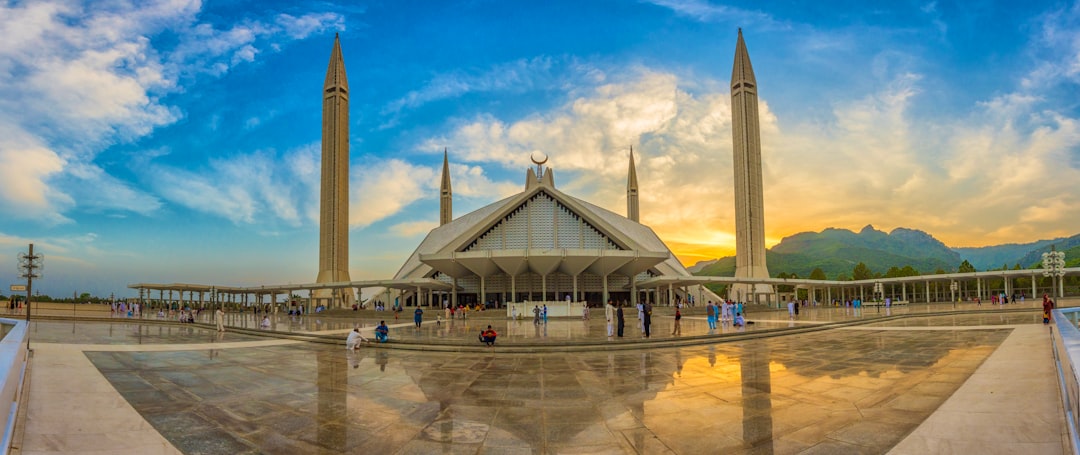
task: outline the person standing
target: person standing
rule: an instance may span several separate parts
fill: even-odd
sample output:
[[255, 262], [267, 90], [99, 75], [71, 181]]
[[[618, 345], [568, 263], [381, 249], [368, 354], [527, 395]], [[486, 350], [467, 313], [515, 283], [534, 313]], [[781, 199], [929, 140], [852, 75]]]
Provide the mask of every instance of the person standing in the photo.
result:
[[617, 329], [617, 337], [623, 337], [625, 322], [624, 316], [623, 305], [620, 303], [616, 309]]
[[1048, 294], [1044, 294], [1043, 299], [1043, 321], [1044, 325], [1048, 325], [1051, 321], [1052, 317], [1052, 311], [1054, 308], [1054, 303], [1050, 298], [1049, 300]]
[[644, 302], [638, 302], [637, 307], [638, 314], [639, 328], [643, 334], [645, 333], [644, 322], [645, 318], [644, 317]]
[[547, 304], [544, 304], [542, 310], [542, 316], [544, 324], [546, 325], [548, 321], [548, 309], [546, 305]]
[[643, 305], [643, 329], [645, 338], [650, 338], [650, 328], [651, 322], [652, 306], [651, 302], [648, 302]]
[[706, 307], [707, 320], [709, 329], [712, 330], [716, 328], [716, 308], [710, 299]]
[[423, 311], [418, 305], [414, 312], [414, 323], [417, 328], [420, 328], [422, 323], [422, 319]]
[[607, 327], [607, 334], [608, 338], [612, 338], [614, 334], [614, 308], [610, 299], [609, 299], [605, 306], [605, 315]]
[[794, 319], [795, 317], [795, 304], [793, 299], [787, 303], [787, 308], [789, 312], [789, 319]]
[[677, 335], [681, 335], [681, 309], [677, 307], [676, 308], [674, 324], [674, 328], [672, 334], [673, 336]]
[[217, 330], [219, 332], [225, 332], [224, 325], [224, 313], [220, 307], [215, 310], [215, 318]]

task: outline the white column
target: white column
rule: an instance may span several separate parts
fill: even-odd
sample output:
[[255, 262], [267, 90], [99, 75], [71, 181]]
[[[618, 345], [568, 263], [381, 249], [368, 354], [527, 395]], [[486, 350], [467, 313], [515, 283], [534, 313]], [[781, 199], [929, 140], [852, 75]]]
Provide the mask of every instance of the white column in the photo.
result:
[[609, 297], [608, 285], [608, 281], [607, 279], [608, 275], [604, 274], [606, 275], [602, 275], [602, 302], [606, 303]]
[[480, 297], [479, 302], [483, 308], [486, 308], [486, 292], [485, 277], [480, 276]]

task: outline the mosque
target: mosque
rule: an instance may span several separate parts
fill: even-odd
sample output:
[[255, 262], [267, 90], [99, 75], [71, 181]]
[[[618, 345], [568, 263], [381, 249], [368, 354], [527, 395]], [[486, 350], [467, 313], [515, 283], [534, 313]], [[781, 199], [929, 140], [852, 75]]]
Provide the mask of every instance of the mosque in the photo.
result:
[[[247, 297], [253, 295], [257, 304], [267, 295], [274, 304], [280, 294], [291, 296], [294, 291], [308, 290], [311, 306], [348, 307], [355, 301], [358, 290], [378, 288], [405, 306], [432, 306], [474, 304], [510, 308], [522, 302], [550, 304], [556, 316], [587, 304], [598, 305], [610, 300], [635, 304], [641, 299], [659, 304], [714, 301], [722, 299], [704, 286], [708, 281], [693, 277], [651, 228], [640, 222], [638, 183], [632, 147], [629, 154], [625, 216], [559, 191], [548, 157], [532, 158], [534, 166], [526, 170], [523, 191], [454, 219], [448, 154], [444, 151], [440, 188], [440, 225], [429, 233], [391, 279], [352, 281], [348, 273], [349, 88], [339, 39], [336, 35], [322, 92], [323, 107], [319, 269], [315, 283], [237, 287], [188, 284], [136, 284], [128, 287], [139, 289], [141, 298], [155, 290], [161, 300], [179, 290], [180, 299], [203, 305], [205, 292], [212, 300], [249, 304]], [[732, 116], [736, 226], [736, 274], [727, 297], [743, 301], [768, 300], [772, 289], [765, 262], [760, 144], [756, 82], [740, 29], [732, 75]]]
[[[640, 295], [634, 284], [639, 280], [664, 276], [687, 277], [691, 275], [653, 230], [639, 222], [637, 175], [631, 149], [627, 177], [627, 215], [623, 216], [564, 193], [556, 188], [554, 170], [545, 166], [547, 158], [533, 158], [534, 167], [527, 168], [523, 191], [452, 220], [452, 189], [445, 152], [440, 189], [440, 226], [431, 231], [396, 274], [394, 279], [429, 278], [449, 284], [457, 290], [441, 303], [481, 303], [491, 306], [503, 306], [507, 302], [566, 302], [600, 304], [608, 300], [636, 302]], [[720, 298], [703, 287], [696, 285], [649, 297], [651, 301], [662, 302]], [[418, 296], [410, 293], [404, 296], [409, 304]]]

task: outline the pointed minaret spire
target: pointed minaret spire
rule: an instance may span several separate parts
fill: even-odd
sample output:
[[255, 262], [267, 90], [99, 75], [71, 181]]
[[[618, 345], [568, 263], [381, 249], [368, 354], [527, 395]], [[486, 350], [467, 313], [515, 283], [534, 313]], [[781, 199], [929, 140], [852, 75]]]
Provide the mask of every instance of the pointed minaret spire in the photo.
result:
[[636, 222], [640, 221], [639, 217], [638, 184], [633, 152], [631, 145], [630, 150], [627, 183], [627, 218]]
[[342, 88], [347, 97], [348, 87], [347, 78], [340, 45], [340, 39], [336, 33], [335, 38], [324, 84], [324, 89], [328, 90], [334, 87]]
[[450, 174], [449, 170], [447, 149], [444, 147], [444, 157], [440, 189], [440, 226], [452, 222], [452, 192]]
[[[740, 28], [737, 41], [731, 79], [731, 97], [734, 177], [736, 257], [735, 277], [740, 278], [766, 278], [770, 277], [766, 264], [761, 145], [759, 118], [757, 84], [743, 37]], [[754, 301], [760, 295], [768, 296], [772, 293], [771, 286], [762, 284], [754, 286], [739, 283], [729, 288], [729, 298], [739, 301]]]
[[754, 73], [745, 43], [742, 35], [741, 28], [739, 28], [735, 56], [732, 73], [731, 82], [733, 90], [738, 83], [749, 83], [748, 88], [756, 89], [756, 81]]
[[[349, 106], [348, 87], [339, 39], [336, 35], [322, 93], [322, 116], [320, 215], [319, 270], [316, 283], [351, 282], [349, 271], [349, 142]], [[333, 290], [327, 289], [316, 290], [312, 297], [329, 307], [350, 307], [355, 295], [346, 288]]]

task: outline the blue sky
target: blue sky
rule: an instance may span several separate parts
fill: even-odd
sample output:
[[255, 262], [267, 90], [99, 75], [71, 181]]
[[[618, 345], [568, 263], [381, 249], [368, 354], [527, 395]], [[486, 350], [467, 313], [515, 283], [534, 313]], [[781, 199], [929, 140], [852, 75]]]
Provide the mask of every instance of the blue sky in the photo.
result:
[[787, 235], [830, 227], [922, 228], [951, 246], [980, 246], [1073, 235], [1080, 231], [1080, 108], [1080, 7], [1074, 2], [821, 2], [611, 1], [577, 2], [261, 2], [0, 0], [0, 259], [11, 263], [0, 274], [14, 284], [16, 255], [32, 242], [46, 255], [45, 278], [35, 286], [50, 295], [128, 293], [127, 283], [190, 282], [236, 285], [312, 282], [317, 272], [320, 93], [334, 34], [340, 32], [351, 91], [351, 272], [354, 279], [390, 277], [438, 220], [437, 184], [442, 149], [449, 148], [457, 216], [521, 190], [530, 152], [546, 152], [562, 190], [623, 213], [627, 148], [634, 145], [641, 188], [641, 215], [687, 264], [733, 252], [729, 81], [737, 29], [742, 26], [760, 87], [767, 235], [773, 245]]

